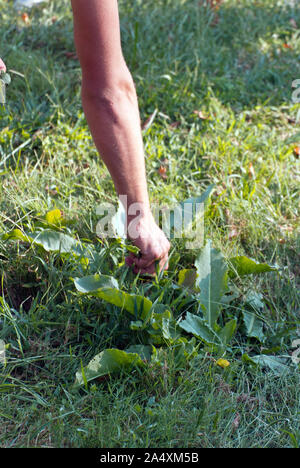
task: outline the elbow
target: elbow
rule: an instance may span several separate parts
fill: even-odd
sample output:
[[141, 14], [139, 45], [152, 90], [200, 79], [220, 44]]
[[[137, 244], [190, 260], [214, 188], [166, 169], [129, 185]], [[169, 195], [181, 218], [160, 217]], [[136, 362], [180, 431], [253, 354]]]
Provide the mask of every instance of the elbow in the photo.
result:
[[82, 99], [84, 108], [87, 107], [93, 107], [96, 111], [96, 109], [105, 117], [117, 122], [120, 117], [120, 113], [124, 106], [137, 107], [137, 98], [134, 83], [130, 74], [129, 75], [121, 77], [119, 79], [104, 83], [100, 80], [96, 80], [83, 79], [82, 86]]

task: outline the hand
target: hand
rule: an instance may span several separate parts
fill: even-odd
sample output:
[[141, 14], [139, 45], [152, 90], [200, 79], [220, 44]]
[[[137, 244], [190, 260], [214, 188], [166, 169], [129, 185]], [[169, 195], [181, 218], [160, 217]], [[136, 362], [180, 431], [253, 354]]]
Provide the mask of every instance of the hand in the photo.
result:
[[126, 265], [134, 267], [134, 273], [139, 273], [142, 275], [155, 275], [156, 271], [156, 262], [159, 262], [159, 271], [162, 271], [168, 268], [168, 253], [170, 249], [170, 244], [163, 232], [157, 225], [151, 213], [132, 220], [128, 219], [128, 236], [140, 250], [140, 257], [135, 256], [132, 252], [126, 259]]
[[0, 57], [0, 73], [2, 71], [6, 72], [6, 67], [4, 63]]

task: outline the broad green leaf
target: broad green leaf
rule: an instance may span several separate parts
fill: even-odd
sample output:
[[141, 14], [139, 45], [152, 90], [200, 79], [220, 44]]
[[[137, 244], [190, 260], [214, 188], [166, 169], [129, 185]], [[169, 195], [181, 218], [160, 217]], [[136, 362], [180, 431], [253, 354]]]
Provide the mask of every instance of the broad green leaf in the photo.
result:
[[65, 234], [55, 231], [48, 229], [43, 230], [39, 232], [35, 232], [27, 234], [18, 229], [15, 229], [9, 233], [2, 235], [4, 240], [10, 239], [14, 239], [21, 240], [25, 242], [30, 242], [38, 245], [44, 248], [47, 252], [54, 251], [58, 251], [62, 253], [68, 253], [77, 248], [78, 242], [73, 238]]
[[222, 306], [227, 306], [236, 299], [240, 297], [241, 296], [241, 292], [238, 290], [234, 290], [234, 289], [231, 285], [231, 289], [227, 291], [227, 292], [221, 299]]
[[153, 310], [158, 310], [159, 303], [157, 305], [153, 307], [152, 312], [153, 312], [150, 321], [151, 327], [147, 328], [147, 331], [156, 344], [162, 343], [164, 340], [173, 341], [177, 339], [180, 335], [178, 331], [177, 325], [170, 311], [166, 306], [163, 306], [165, 310], [156, 314]]
[[153, 305], [151, 301], [143, 296], [127, 293], [118, 289], [118, 283], [114, 278], [102, 275], [95, 275], [86, 277], [73, 279], [76, 288], [79, 292], [103, 299], [107, 302], [126, 310], [137, 317], [143, 319], [147, 317]]
[[2, 240], [20, 240], [24, 242], [28, 242], [43, 248], [46, 252], [58, 252], [62, 254], [72, 254], [78, 257], [87, 257], [83, 260], [87, 262], [90, 256], [91, 258], [91, 249], [87, 248], [83, 248], [77, 240], [63, 233], [49, 229], [45, 229], [37, 232], [23, 233], [20, 229], [16, 229], [6, 234], [2, 235]]
[[253, 309], [257, 311], [261, 311], [264, 307], [263, 299], [263, 295], [254, 291], [250, 291], [246, 294], [245, 299], [245, 303], [249, 304]]
[[[154, 329], [158, 329], [162, 328], [163, 320], [168, 320], [172, 319], [172, 315], [169, 309], [165, 306], [164, 305], [164, 309], [165, 310], [161, 309], [163, 311], [159, 312], [153, 312], [153, 314], [150, 321], [151, 324]], [[155, 310], [157, 310], [157, 308], [153, 307], [152, 311]]]
[[18, 240], [31, 243], [32, 242], [32, 238], [28, 235], [24, 233], [19, 229], [15, 229], [7, 233], [2, 235], [2, 239], [5, 240]]
[[46, 229], [36, 233], [30, 233], [33, 240], [33, 244], [36, 244], [42, 247], [48, 252], [52, 252], [69, 253], [73, 252], [79, 254], [78, 243], [74, 238], [62, 233], [48, 229]]
[[263, 355], [251, 356], [251, 357], [245, 354], [241, 357], [244, 362], [248, 362], [252, 364], [257, 365], [263, 368], [268, 368], [276, 374], [278, 375], [282, 375], [290, 372], [290, 367], [287, 365], [288, 361], [286, 357], [279, 356]]
[[185, 368], [187, 362], [198, 355], [199, 341], [198, 345], [195, 337], [188, 340], [184, 337], [180, 337], [173, 343], [172, 348], [173, 352], [175, 369], [179, 369], [183, 367]]
[[181, 203], [183, 204], [187, 204], [187, 203], [195, 205], [197, 203], [205, 203], [208, 199], [212, 192], [215, 187], [215, 184], [212, 184], [208, 186], [208, 187], [201, 195], [189, 198], [190, 199], [188, 199]]
[[102, 352], [94, 357], [86, 367], [84, 367], [83, 371], [77, 371], [76, 376], [75, 385], [84, 385], [85, 381], [88, 382], [99, 377], [103, 376], [129, 368], [135, 365], [142, 365], [143, 362], [140, 356], [136, 353], [130, 353], [116, 349], [107, 349]]
[[205, 190], [205, 192], [199, 196], [192, 197], [180, 203], [183, 210], [189, 210], [195, 217], [196, 211], [196, 205], [199, 204], [206, 203], [212, 193], [215, 186], [216, 185], [212, 184]]
[[243, 320], [246, 328], [246, 332], [248, 337], [253, 337], [258, 339], [259, 341], [263, 343], [265, 341], [265, 337], [263, 331], [263, 322], [256, 317], [255, 313], [250, 312], [245, 310], [242, 311], [243, 316]]
[[127, 236], [125, 228], [126, 219], [126, 215], [124, 207], [121, 201], [119, 201], [118, 205], [118, 209], [116, 213], [112, 216], [111, 221], [111, 223], [115, 232], [116, 236], [120, 238], [126, 240]]
[[104, 289], [106, 288], [111, 289], [111, 288], [115, 289], [119, 289], [118, 283], [116, 279], [110, 276], [96, 274], [80, 278], [75, 278], [74, 281], [77, 290], [80, 292], [85, 294], [92, 293], [100, 289]]
[[125, 350], [127, 353], [131, 353], [138, 354], [141, 358], [143, 360], [149, 361], [151, 360], [152, 350], [152, 346], [146, 345], [133, 345], [131, 346]]
[[5, 72], [0, 74], [0, 78], [3, 82], [5, 85], [9, 85], [11, 82], [11, 78], [9, 74]]
[[218, 333], [223, 344], [227, 345], [232, 339], [235, 333], [237, 325], [237, 320], [235, 319], [233, 319], [226, 323], [226, 324]]
[[179, 323], [179, 327], [186, 331], [187, 333], [191, 333], [197, 337], [201, 339], [208, 344], [221, 344], [221, 340], [217, 333], [214, 331], [204, 319], [188, 312], [187, 311], [186, 318]]
[[198, 196], [192, 197], [181, 202], [176, 205], [171, 212], [169, 218], [164, 220], [167, 231], [170, 236], [170, 238], [174, 238], [174, 232], [179, 231], [181, 235], [183, 228], [181, 221], [184, 221], [184, 232], [188, 233], [191, 229], [193, 223], [196, 219], [197, 215], [197, 205], [204, 204], [209, 198], [215, 186], [212, 184], [206, 189], [204, 193]]
[[130, 329], [133, 330], [140, 330], [144, 329], [145, 325], [143, 324], [145, 323], [139, 320], [137, 321], [131, 321], [130, 325]]
[[224, 258], [220, 252], [215, 249], [211, 248], [211, 242], [209, 241], [203, 249], [195, 263], [197, 269], [198, 277], [196, 281], [196, 286], [200, 288], [200, 292], [198, 296], [200, 303], [204, 305], [205, 309], [204, 313], [204, 317], [210, 326], [214, 325], [219, 315], [220, 311], [221, 299], [228, 289], [227, 282], [227, 265]]
[[196, 270], [192, 269], [184, 269], [180, 271], [179, 270], [178, 279], [178, 284], [186, 288], [193, 290], [198, 275]]
[[167, 352], [165, 348], [164, 347], [160, 347], [156, 348], [155, 346], [152, 346], [152, 352], [151, 359], [151, 363], [155, 364], [164, 365], [166, 358], [166, 354]]
[[62, 214], [60, 210], [58, 208], [47, 213], [45, 219], [46, 217], [46, 221], [49, 225], [60, 226], [61, 224], [62, 218]]
[[245, 256], [238, 256], [230, 259], [229, 264], [230, 262], [230, 276], [242, 276], [252, 274], [257, 274], [261, 273], [274, 271], [278, 271], [278, 267], [270, 265], [266, 263], [260, 263], [252, 259]]
[[113, 304], [121, 308], [123, 308], [130, 313], [140, 318], [145, 319], [149, 313], [152, 306], [152, 302], [147, 298], [143, 296], [125, 293], [124, 291], [112, 290], [108, 290], [103, 292], [102, 298], [108, 302]]

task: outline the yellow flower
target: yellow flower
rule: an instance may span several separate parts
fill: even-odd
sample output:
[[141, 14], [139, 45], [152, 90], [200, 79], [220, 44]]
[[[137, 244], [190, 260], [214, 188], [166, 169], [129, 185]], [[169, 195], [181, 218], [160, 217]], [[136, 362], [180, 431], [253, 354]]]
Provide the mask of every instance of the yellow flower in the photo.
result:
[[220, 359], [216, 361], [216, 364], [224, 369], [228, 367], [229, 366], [230, 366], [229, 360], [228, 362], [226, 359]]

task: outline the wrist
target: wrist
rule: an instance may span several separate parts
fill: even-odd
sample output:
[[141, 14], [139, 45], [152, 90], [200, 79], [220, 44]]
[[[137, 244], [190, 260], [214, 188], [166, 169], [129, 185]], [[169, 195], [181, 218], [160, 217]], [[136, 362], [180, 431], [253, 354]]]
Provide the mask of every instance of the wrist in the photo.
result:
[[137, 200], [136, 198], [132, 198], [127, 195], [119, 195], [119, 199], [123, 206], [125, 211], [127, 222], [127, 224], [138, 217], [144, 219], [148, 219], [152, 218], [152, 214], [148, 197], [141, 197], [141, 200]]
[[133, 204], [132, 206], [139, 209], [135, 210], [128, 210], [126, 227], [127, 237], [135, 242], [138, 239], [143, 240], [153, 235], [155, 229], [154, 227], [155, 221], [151, 210], [141, 204]]
[[135, 202], [130, 204], [129, 203], [126, 213], [127, 224], [134, 220], [152, 220], [153, 218], [149, 203]]

